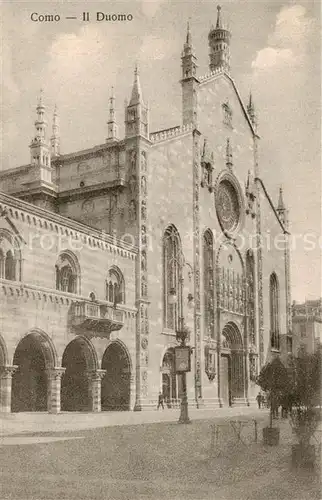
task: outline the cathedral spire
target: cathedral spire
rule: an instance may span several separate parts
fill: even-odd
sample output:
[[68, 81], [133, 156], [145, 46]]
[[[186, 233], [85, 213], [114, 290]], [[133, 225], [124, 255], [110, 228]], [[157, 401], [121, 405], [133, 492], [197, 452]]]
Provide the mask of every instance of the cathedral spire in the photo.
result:
[[186, 79], [196, 75], [196, 70], [197, 68], [195, 52], [192, 44], [192, 40], [189, 21], [187, 23], [187, 29], [186, 40], [184, 44], [182, 53], [181, 57], [182, 65], [182, 79]]
[[134, 75], [134, 81], [132, 89], [131, 98], [129, 103], [126, 107], [125, 114], [126, 115], [125, 122], [125, 131], [126, 137], [141, 135], [147, 137], [149, 136], [148, 123], [148, 109], [143, 100], [139, 76], [139, 72], [136, 64]]
[[60, 152], [60, 146], [59, 125], [59, 121], [58, 114], [57, 105], [55, 104], [53, 116], [52, 128], [51, 145], [51, 152], [52, 156], [59, 156]]
[[41, 89], [40, 92], [36, 109], [37, 114], [37, 118], [35, 122], [35, 124], [36, 132], [35, 137], [43, 139], [45, 139], [46, 133], [47, 122], [45, 120], [44, 115], [45, 111], [45, 107], [43, 103], [43, 89]]
[[284, 203], [283, 194], [283, 190], [281, 186], [279, 190], [279, 195], [277, 208], [277, 212], [279, 216], [279, 217], [283, 224], [287, 224], [287, 211]]
[[48, 143], [46, 139], [46, 131], [47, 123], [45, 119], [45, 107], [43, 103], [43, 90], [41, 89], [36, 109], [37, 115], [35, 122], [35, 135], [30, 145], [31, 161], [32, 165], [38, 165], [42, 167], [50, 168], [50, 156], [49, 147]]
[[190, 25], [188, 20], [187, 24], [187, 28], [186, 41], [186, 45], [192, 46], [191, 45], [191, 38]]
[[209, 65], [210, 71], [214, 71], [220, 68], [228, 72], [229, 72], [230, 68], [230, 41], [231, 35], [230, 31], [223, 26], [221, 14], [221, 8], [218, 4], [217, 9], [217, 19], [215, 29], [212, 25], [210, 32], [208, 36], [209, 45], [210, 49], [210, 63]]
[[217, 5], [217, 16], [216, 29], [221, 29], [222, 27], [221, 10], [221, 6], [219, 5]]
[[181, 56], [182, 78], [181, 77], [182, 93], [182, 115], [183, 125], [194, 123], [195, 125], [197, 122], [197, 94], [196, 89], [199, 82], [196, 75], [197, 71], [197, 61], [192, 43], [192, 39], [189, 21], [187, 24], [187, 33]]
[[108, 126], [108, 134], [107, 141], [116, 140], [118, 139], [118, 130], [117, 125], [115, 119], [115, 102], [114, 87], [112, 87], [111, 90], [111, 95], [109, 101], [109, 121], [107, 122]]
[[138, 104], [143, 104], [143, 102], [141, 88], [140, 82], [139, 75], [138, 65], [136, 64], [135, 68], [134, 77], [134, 81], [132, 89], [131, 99], [130, 100], [129, 106], [137, 105]]

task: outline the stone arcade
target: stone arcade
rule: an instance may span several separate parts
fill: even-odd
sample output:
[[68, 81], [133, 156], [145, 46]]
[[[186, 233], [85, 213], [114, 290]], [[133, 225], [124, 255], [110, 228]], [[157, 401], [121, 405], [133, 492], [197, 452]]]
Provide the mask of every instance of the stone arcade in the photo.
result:
[[[168, 407], [177, 408], [182, 394], [182, 379], [174, 370], [174, 350], [179, 319], [183, 318], [190, 331], [189, 344], [192, 348], [192, 371], [186, 376], [189, 405], [216, 407], [253, 404], [258, 390], [254, 381], [262, 365], [273, 355], [285, 355], [290, 344], [290, 286], [287, 213], [281, 191], [277, 207], [272, 201], [261, 178], [256, 112], [252, 98], [244, 106], [230, 73], [230, 33], [223, 25], [219, 7], [216, 25], [209, 33], [210, 61], [208, 74], [199, 77], [189, 26], [182, 54], [182, 117], [177, 127], [151, 133], [148, 112], [140, 87], [139, 73], [136, 68], [130, 101], [125, 107], [125, 136], [119, 139], [114, 110], [115, 98], [111, 96], [106, 143], [69, 154], [60, 152], [58, 110], [54, 111], [52, 137], [47, 140], [44, 97], [39, 98], [34, 138], [30, 145], [30, 164], [0, 173], [0, 270], [1, 316], [0, 347], [1, 411], [73, 411], [136, 410], [155, 408], [159, 391], [164, 393]], [[271, 238], [285, 237], [285, 248], [261, 244], [268, 230]], [[176, 294], [181, 300], [176, 303], [171, 300]]]

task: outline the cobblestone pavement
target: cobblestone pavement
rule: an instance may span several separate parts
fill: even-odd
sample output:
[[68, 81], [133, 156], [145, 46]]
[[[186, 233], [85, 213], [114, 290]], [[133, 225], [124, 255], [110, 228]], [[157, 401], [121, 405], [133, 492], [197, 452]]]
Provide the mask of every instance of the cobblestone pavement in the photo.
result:
[[[321, 500], [319, 476], [315, 473], [290, 469], [292, 435], [289, 423], [281, 420], [275, 423], [281, 428], [281, 437], [279, 446], [267, 447], [262, 444], [262, 430], [269, 420], [265, 409], [262, 413], [245, 409], [237, 415], [235, 411], [225, 411], [225, 415], [215, 410], [200, 420], [194, 419], [190, 425], [179, 425], [176, 421], [149, 423], [144, 423], [145, 416], [135, 416], [137, 425], [126, 425], [126, 416], [110, 415], [109, 426], [101, 429], [99, 417], [91, 428], [80, 427], [85, 421], [76, 415], [72, 426], [69, 415], [61, 415], [63, 425], [57, 433], [57, 427], [35, 429], [35, 419], [25, 418], [24, 434], [19, 436], [10, 435], [4, 436], [8, 446], [0, 445], [0, 500], [197, 500]], [[155, 412], [155, 418], [174, 420], [178, 415], [168, 415]], [[110, 424], [119, 417], [118, 425]], [[31, 440], [36, 437], [37, 443]], [[55, 437], [55, 441], [47, 440]], [[119, 425], [122, 419], [124, 425]]]

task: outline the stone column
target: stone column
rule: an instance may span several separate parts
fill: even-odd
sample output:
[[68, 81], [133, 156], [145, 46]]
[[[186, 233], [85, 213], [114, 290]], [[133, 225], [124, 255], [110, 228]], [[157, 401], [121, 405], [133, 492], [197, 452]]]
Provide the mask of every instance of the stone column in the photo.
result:
[[250, 376], [249, 357], [249, 351], [246, 347], [243, 352], [244, 362], [244, 371], [243, 375], [245, 379], [244, 390], [244, 396], [246, 400], [248, 407], [249, 405], [249, 388]]
[[11, 366], [1, 366], [0, 369], [0, 412], [9, 413], [11, 412], [11, 401], [12, 381], [12, 377], [14, 373], [18, 367], [16, 364]]
[[[136, 396], [136, 382], [135, 377], [133, 373], [131, 373], [130, 378], [130, 410], [133, 410], [135, 406]], [[161, 375], [162, 377], [162, 374]]]
[[61, 410], [61, 378], [65, 371], [65, 368], [59, 367], [53, 367], [47, 371], [47, 379], [48, 383], [47, 390], [47, 409], [49, 413], [58, 414]]
[[89, 378], [90, 391], [91, 401], [91, 411], [96, 413], [101, 411], [101, 382], [106, 373], [106, 370], [97, 369], [89, 372], [88, 374]]

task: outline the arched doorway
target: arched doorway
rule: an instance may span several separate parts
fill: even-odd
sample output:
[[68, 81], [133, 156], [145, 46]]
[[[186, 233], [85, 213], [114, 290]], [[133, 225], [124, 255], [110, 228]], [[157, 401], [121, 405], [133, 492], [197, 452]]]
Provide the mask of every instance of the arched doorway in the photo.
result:
[[15, 351], [13, 361], [13, 365], [17, 365], [18, 367], [13, 376], [12, 383], [12, 403], [11, 407], [13, 412], [33, 411], [47, 411], [47, 396], [48, 386], [46, 370], [55, 366], [55, 360], [54, 351], [50, 341], [46, 334], [39, 332], [33, 332], [24, 337], [19, 343]]
[[97, 361], [95, 351], [90, 341], [82, 337], [78, 337], [67, 345], [63, 354], [62, 365], [66, 369], [62, 378], [61, 389], [61, 407], [62, 411], [91, 411], [92, 407], [92, 400], [90, 380], [90, 370], [97, 370]]
[[162, 376], [162, 392], [165, 399], [167, 405], [170, 406], [176, 405], [178, 401], [182, 396], [182, 375], [178, 374], [178, 376], [175, 371], [175, 367], [174, 348], [169, 348], [164, 355], [162, 362], [161, 370]]
[[130, 358], [126, 348], [118, 342], [112, 342], [107, 348], [104, 353], [101, 368], [107, 371], [102, 381], [101, 392], [101, 407], [102, 411], [111, 411], [130, 410], [130, 383], [131, 371]]
[[221, 340], [220, 387], [220, 393], [222, 401], [226, 404], [231, 406], [236, 398], [244, 398], [244, 358], [242, 338], [238, 328], [233, 322], [229, 322], [225, 326], [222, 332]]

